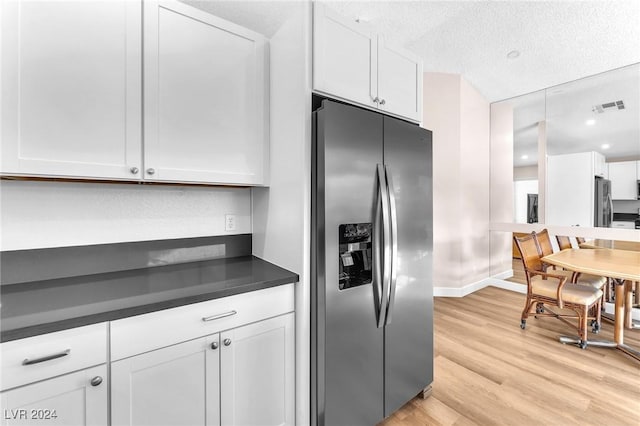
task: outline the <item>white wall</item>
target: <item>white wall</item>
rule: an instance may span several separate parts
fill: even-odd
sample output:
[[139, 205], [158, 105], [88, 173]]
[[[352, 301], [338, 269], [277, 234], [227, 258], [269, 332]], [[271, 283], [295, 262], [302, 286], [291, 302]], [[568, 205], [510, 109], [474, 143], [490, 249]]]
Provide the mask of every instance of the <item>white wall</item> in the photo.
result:
[[492, 228], [490, 235], [491, 269], [491, 275], [496, 275], [504, 273], [512, 268], [512, 233], [493, 229], [494, 223], [513, 222], [513, 107], [507, 103], [493, 103], [491, 107], [491, 128], [490, 132], [491, 144], [490, 152], [491, 157], [490, 172], [490, 220]]
[[424, 117], [423, 126], [433, 131], [433, 153], [434, 257], [434, 287], [439, 288], [460, 288], [488, 277], [489, 269], [489, 104], [474, 88], [458, 75], [435, 73], [425, 73], [423, 86], [424, 92]]
[[[0, 181], [0, 241], [2, 250], [11, 250], [96, 244], [232, 234], [251, 233], [251, 205], [250, 190], [244, 188], [198, 187], [93, 183], [23, 181]], [[224, 231], [224, 214], [236, 214], [238, 230], [231, 232]]]
[[528, 201], [528, 194], [538, 194], [538, 179], [534, 180], [518, 180], [514, 181], [514, 222], [519, 223], [527, 223], [528, 215], [527, 207]]
[[270, 149], [270, 188], [253, 188], [253, 251], [254, 255], [293, 271], [300, 277], [296, 290], [296, 424], [301, 425], [309, 424], [310, 416], [310, 230], [311, 126], [311, 89], [310, 85], [311, 15], [310, 3], [300, 2], [299, 7], [293, 15], [270, 40], [270, 60], [271, 92], [270, 106], [271, 122]]
[[513, 172], [513, 177], [514, 181], [523, 180], [536, 180], [537, 182], [538, 176], [538, 169], [537, 165], [533, 166], [514, 167]]

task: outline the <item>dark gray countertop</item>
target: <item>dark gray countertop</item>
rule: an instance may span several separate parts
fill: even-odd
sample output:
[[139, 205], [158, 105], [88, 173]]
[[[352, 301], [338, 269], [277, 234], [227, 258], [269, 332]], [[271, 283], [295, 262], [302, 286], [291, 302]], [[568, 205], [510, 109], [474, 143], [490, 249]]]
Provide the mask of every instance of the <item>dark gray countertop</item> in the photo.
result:
[[616, 213], [614, 212], [613, 216], [613, 220], [616, 221], [628, 221], [633, 222], [637, 219], [640, 218], [640, 215], [633, 213]]
[[99, 322], [107, 321], [266, 288], [298, 281], [298, 275], [253, 256], [234, 257], [87, 275], [60, 278], [0, 286], [0, 341], [4, 342]]

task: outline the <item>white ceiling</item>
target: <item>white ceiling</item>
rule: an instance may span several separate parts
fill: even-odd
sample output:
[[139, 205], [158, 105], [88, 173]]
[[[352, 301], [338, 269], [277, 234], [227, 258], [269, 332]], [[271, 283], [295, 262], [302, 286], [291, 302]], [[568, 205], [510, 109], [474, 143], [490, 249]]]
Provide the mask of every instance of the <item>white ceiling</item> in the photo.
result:
[[[519, 167], [537, 164], [538, 121], [545, 121], [547, 136], [547, 155], [554, 155], [590, 151], [601, 152], [609, 161], [621, 160], [627, 158], [638, 158], [640, 154], [640, 64], [635, 64], [540, 91], [503, 101], [514, 106], [514, 166]], [[594, 106], [617, 101], [624, 101], [624, 109], [607, 108], [601, 113], [592, 111]], [[608, 144], [609, 148], [603, 148], [603, 144]], [[528, 159], [523, 159], [521, 155], [527, 155]], [[587, 120], [594, 120], [588, 125]]]
[[[630, 64], [640, 62], [640, 0], [588, 1], [371, 1], [324, 1], [332, 8], [346, 17], [367, 19], [389, 42], [406, 47], [423, 58], [425, 72], [440, 72], [461, 74], [491, 102], [520, 95]], [[291, 9], [302, 1], [186, 0], [185, 1], [270, 37], [287, 18]], [[514, 49], [521, 52], [518, 58], [511, 60], [505, 56]]]

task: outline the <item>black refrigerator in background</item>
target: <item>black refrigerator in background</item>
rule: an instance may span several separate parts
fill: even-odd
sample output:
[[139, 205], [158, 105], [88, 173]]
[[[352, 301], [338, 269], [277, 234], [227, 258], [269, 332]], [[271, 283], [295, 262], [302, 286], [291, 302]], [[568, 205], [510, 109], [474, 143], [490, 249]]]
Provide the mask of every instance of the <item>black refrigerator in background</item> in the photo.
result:
[[374, 112], [325, 99], [314, 113], [312, 176], [312, 226], [311, 293], [312, 426], [373, 426], [423, 390], [429, 388], [433, 380], [432, 195], [432, 132], [413, 124]]
[[595, 177], [595, 191], [594, 202], [595, 206], [594, 213], [594, 227], [610, 227], [613, 220], [613, 203], [611, 193], [611, 181], [600, 177]]

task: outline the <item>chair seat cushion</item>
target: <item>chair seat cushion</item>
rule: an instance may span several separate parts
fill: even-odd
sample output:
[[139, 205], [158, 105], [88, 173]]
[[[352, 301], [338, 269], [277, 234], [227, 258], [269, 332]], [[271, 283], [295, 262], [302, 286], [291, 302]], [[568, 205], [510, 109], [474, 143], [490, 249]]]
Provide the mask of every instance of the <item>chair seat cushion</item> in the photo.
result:
[[578, 284], [589, 285], [595, 288], [600, 289], [606, 284], [606, 278], [601, 276], [594, 275], [588, 274], [580, 274], [577, 281]]
[[[563, 286], [562, 293], [562, 300], [565, 302], [590, 306], [603, 295], [602, 291], [589, 285], [567, 283]], [[555, 299], [557, 296], [557, 288], [559, 284], [558, 280], [554, 278], [543, 279], [543, 277], [538, 275], [533, 275], [530, 281], [531, 283], [532, 293], [538, 295]]]
[[[597, 289], [602, 289], [606, 282], [606, 278], [600, 276], [588, 274], [580, 274], [577, 281], [577, 284], [588, 285], [593, 287]], [[570, 282], [574, 272], [569, 270], [555, 269], [547, 269], [547, 273], [558, 275], [566, 276]]]

